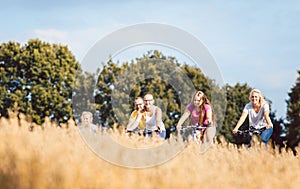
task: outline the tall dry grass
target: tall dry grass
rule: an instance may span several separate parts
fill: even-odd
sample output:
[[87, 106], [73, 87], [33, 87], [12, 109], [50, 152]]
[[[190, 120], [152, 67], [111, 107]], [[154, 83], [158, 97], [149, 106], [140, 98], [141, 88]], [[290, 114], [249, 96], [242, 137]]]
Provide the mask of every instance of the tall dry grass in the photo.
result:
[[[98, 157], [85, 143], [74, 124], [70, 122], [67, 128], [61, 128], [48, 121], [42, 126], [34, 127], [33, 131], [28, 130], [30, 125], [25, 119], [17, 120], [16, 116], [12, 116], [9, 120], [2, 118], [0, 122], [0, 188], [7, 189], [13, 188], [32, 189], [55, 188], [60, 189], [97, 188], [202, 188], [260, 188], [269, 189], [284, 188], [299, 188], [300, 182], [300, 163], [299, 158], [294, 156], [291, 152], [284, 152], [280, 154], [275, 150], [268, 148], [261, 147], [257, 141], [251, 149], [244, 148], [238, 149], [233, 145], [225, 143], [215, 145], [204, 154], [199, 154], [199, 148], [197, 144], [191, 143], [180, 153], [175, 157], [161, 165], [149, 168], [139, 169], [132, 169], [114, 165]], [[137, 142], [145, 143], [145, 139], [135, 138], [129, 138], [123, 135], [119, 135], [119, 140], [123, 143], [129, 140]], [[127, 143], [132, 146], [132, 141]]]

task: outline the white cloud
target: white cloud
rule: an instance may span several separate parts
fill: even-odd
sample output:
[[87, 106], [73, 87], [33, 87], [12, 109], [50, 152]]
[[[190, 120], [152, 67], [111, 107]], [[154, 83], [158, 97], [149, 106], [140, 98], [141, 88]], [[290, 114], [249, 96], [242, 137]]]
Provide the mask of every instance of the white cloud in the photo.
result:
[[89, 29], [68, 30], [48, 29], [38, 29], [34, 30], [31, 34], [27, 34], [32, 38], [39, 38], [40, 40], [52, 43], [58, 43], [63, 45], [67, 45], [70, 51], [71, 50], [72, 51], [78, 61], [80, 61], [88, 50], [90, 48], [99, 40], [103, 37], [105, 33], [111, 32], [112, 31], [98, 29], [96, 28], [93, 28]]

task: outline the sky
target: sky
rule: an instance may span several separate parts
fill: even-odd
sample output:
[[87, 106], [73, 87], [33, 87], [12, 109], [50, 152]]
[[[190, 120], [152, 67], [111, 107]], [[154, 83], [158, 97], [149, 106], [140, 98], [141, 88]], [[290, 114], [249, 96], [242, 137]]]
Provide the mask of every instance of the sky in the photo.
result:
[[[291, 88], [295, 85], [298, 74], [300, 55], [300, 1], [294, 0], [281, 1], [277, 0], [229, 1], [218, 0], [206, 1], [202, 0], [194, 1], [164, 1], [154, 0], [150, 1], [136, 0], [123, 1], [119, 0], [105, 1], [89, 1], [71, 0], [56, 2], [51, 1], [15, 0], [1, 1], [0, 23], [1, 27], [0, 34], [0, 43], [14, 41], [24, 44], [30, 39], [38, 38], [45, 42], [66, 44], [80, 63], [87, 53], [97, 42], [113, 32], [132, 25], [146, 23], [157, 23], [170, 25], [185, 31], [194, 36], [205, 45], [213, 57], [222, 75], [224, 82], [231, 85], [247, 83], [251, 87], [260, 89], [265, 97], [272, 101], [272, 111], [276, 111], [276, 118], [285, 118], [287, 108], [286, 101]], [[124, 59], [128, 60], [142, 56], [142, 54], [130, 52]], [[190, 61], [181, 56], [180, 61]]]

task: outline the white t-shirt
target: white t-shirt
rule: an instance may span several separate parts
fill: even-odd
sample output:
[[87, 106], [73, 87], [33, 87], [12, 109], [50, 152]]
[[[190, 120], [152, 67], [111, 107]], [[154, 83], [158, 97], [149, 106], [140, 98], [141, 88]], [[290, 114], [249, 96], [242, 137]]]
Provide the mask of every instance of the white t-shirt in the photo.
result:
[[99, 129], [98, 130], [98, 126], [94, 124], [90, 124], [90, 130], [89, 128], [91, 134], [92, 133], [97, 133]]
[[[253, 126], [254, 128], [259, 129], [265, 127], [266, 127], [267, 123], [264, 117], [264, 112], [266, 111], [270, 111], [269, 109], [269, 105], [266, 103], [264, 104], [258, 113], [255, 112], [253, 108], [251, 101], [250, 103], [246, 104], [243, 111], [247, 113], [249, 118], [249, 126]], [[272, 125], [271, 125], [272, 127], [274, 126]]]
[[[153, 117], [150, 117], [146, 116], [146, 130], [151, 131], [157, 130], [158, 129], [156, 123], [156, 108], [154, 108], [154, 112], [152, 116]], [[160, 128], [162, 131], [166, 129], [165, 128], [163, 121], [162, 123], [161, 121]]]
[[91, 124], [90, 124], [88, 128], [82, 125], [79, 126], [79, 128], [82, 132], [83, 131], [88, 129], [90, 133], [97, 133], [99, 129], [97, 125]]

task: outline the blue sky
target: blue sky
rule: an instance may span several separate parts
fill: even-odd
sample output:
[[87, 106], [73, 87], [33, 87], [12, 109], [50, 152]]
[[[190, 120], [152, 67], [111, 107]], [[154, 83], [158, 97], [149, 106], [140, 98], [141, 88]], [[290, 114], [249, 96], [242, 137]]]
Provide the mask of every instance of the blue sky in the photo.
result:
[[[267, 0], [263, 1], [223, 1], [219, 0], [207, 1], [140, 1], [136, 0], [126, 1], [68, 1], [56, 2], [50, 1], [13, 0], [1, 2], [2, 9], [0, 13], [1, 18], [0, 43], [6, 42], [10, 40], [24, 43], [33, 38], [38, 38], [44, 41], [67, 45], [80, 62], [91, 47], [102, 38], [114, 31], [130, 25], [152, 22], [171, 25], [186, 31], [196, 37], [207, 47], [214, 58], [222, 74], [225, 83], [232, 85], [238, 83], [247, 83], [252, 87], [259, 88], [267, 98], [273, 102], [272, 107], [276, 112], [277, 117], [285, 117], [287, 107], [285, 101], [288, 97], [287, 94], [295, 83], [298, 75], [296, 70], [300, 69], [299, 63], [300, 57], [300, 2], [296, 0], [278, 1]], [[134, 58], [142, 55], [137, 54]]]

